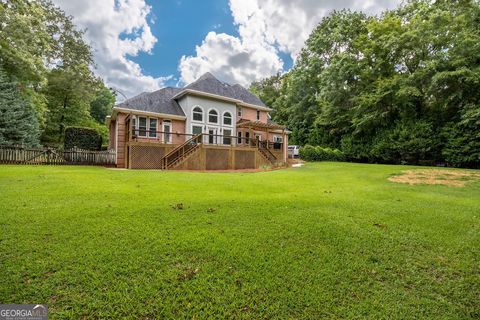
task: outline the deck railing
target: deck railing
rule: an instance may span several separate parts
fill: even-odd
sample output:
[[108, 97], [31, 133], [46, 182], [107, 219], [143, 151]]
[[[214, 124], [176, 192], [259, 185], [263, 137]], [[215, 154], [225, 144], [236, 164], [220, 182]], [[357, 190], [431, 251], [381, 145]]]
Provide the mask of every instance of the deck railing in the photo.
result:
[[[207, 145], [227, 146], [246, 147], [253, 147], [258, 148], [260, 143], [264, 143], [263, 148], [275, 150], [282, 150], [283, 146], [283, 142], [261, 141], [253, 137], [241, 137], [229, 135], [221, 135], [217, 134], [201, 133], [201, 139], [200, 143]], [[162, 143], [172, 143], [176, 141], [183, 143], [198, 135], [196, 134], [191, 134], [170, 132], [146, 130], [142, 129], [133, 129], [131, 137], [133, 141], [139, 141], [139, 139], [147, 139], [148, 141]]]

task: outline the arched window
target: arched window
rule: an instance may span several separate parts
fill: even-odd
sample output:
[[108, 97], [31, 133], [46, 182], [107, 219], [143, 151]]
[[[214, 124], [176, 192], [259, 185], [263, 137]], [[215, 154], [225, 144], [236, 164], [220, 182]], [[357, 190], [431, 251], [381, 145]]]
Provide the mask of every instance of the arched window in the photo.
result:
[[226, 125], [232, 125], [232, 116], [229, 112], [225, 112], [223, 116], [223, 124]]
[[218, 112], [215, 110], [213, 109], [209, 111], [208, 116], [208, 121], [211, 123], [218, 123]]
[[198, 106], [193, 109], [193, 120], [196, 121], [203, 121], [203, 110], [199, 107]]

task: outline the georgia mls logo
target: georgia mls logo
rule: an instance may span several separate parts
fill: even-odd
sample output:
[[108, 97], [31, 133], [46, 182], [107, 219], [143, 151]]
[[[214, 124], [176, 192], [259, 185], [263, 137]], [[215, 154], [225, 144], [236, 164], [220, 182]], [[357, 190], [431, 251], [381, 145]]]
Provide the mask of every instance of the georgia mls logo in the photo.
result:
[[2, 304], [0, 307], [0, 320], [44, 320], [48, 319], [48, 308], [46, 305], [36, 304]]

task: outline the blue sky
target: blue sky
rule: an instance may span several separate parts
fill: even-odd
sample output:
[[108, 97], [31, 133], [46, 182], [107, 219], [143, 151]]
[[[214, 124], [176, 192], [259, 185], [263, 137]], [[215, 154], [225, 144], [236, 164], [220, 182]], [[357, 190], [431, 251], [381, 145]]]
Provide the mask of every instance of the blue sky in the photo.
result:
[[228, 5], [228, 1], [222, 0], [205, 1], [185, 0], [171, 0], [160, 2], [151, 0], [146, 2], [152, 6], [152, 16], [155, 22], [151, 26], [152, 32], [156, 37], [158, 41], [151, 53], [140, 53], [137, 57], [133, 57], [132, 60], [138, 62], [142, 67], [147, 75], [158, 76], [169, 74], [174, 74], [178, 79], [178, 64], [182, 55], [191, 55], [195, 54], [195, 45], [200, 44], [207, 34], [213, 30], [238, 36], [238, 33], [233, 23], [233, 19]]
[[402, 0], [196, 0], [53, 0], [55, 4], [62, 8], [67, 14], [72, 15], [75, 23], [80, 28], [86, 30], [85, 39], [92, 46], [96, 65], [96, 72], [107, 84], [131, 97], [144, 91], [152, 91], [165, 86], [181, 86], [193, 81], [206, 72], [211, 72], [218, 78], [229, 83], [238, 83], [247, 87], [253, 82], [290, 69], [308, 36], [323, 18], [334, 10], [343, 9], [360, 10], [370, 14], [378, 14], [384, 10], [396, 7]]
[[[180, 77], [178, 69], [180, 58], [184, 55], [191, 56], [195, 54], [195, 46], [201, 43], [207, 34], [211, 31], [228, 34], [239, 37], [227, 0], [198, 1], [192, 0], [180, 0], [156, 1], [146, 1], [152, 8], [151, 17], [155, 22], [151, 25], [151, 29], [158, 41], [151, 53], [141, 53], [137, 56], [129, 58], [138, 63], [146, 75], [157, 77], [167, 74], [174, 75], [174, 79], [165, 81], [166, 85], [176, 85]], [[285, 64], [284, 68], [288, 70], [293, 62], [288, 53], [278, 52]]]

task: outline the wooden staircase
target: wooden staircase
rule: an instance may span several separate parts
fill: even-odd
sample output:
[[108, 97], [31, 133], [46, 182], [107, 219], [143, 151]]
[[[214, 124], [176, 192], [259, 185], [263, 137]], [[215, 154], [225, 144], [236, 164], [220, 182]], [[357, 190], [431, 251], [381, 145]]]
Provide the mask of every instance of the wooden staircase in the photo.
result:
[[198, 134], [172, 150], [161, 159], [161, 168], [167, 170], [165, 169], [170, 169], [178, 165], [184, 161], [197, 150], [202, 141], [202, 134]]
[[273, 165], [277, 162], [277, 158], [276, 157], [266, 146], [267, 143], [268, 145], [268, 142], [259, 142], [258, 145], [258, 149], [261, 155]]

